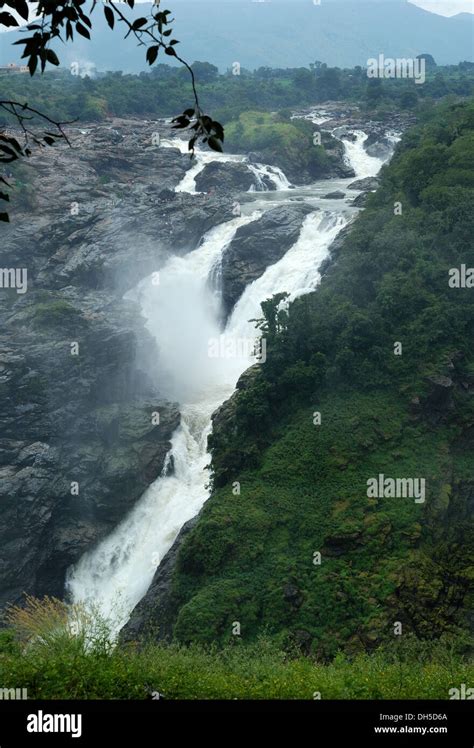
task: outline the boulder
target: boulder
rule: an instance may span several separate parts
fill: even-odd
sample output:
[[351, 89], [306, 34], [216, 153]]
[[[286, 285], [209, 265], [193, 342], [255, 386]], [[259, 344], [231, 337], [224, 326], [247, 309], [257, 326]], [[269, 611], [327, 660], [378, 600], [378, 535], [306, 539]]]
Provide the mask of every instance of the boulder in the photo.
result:
[[330, 192], [323, 196], [323, 199], [344, 199], [346, 195], [343, 191], [337, 190], [336, 191]]
[[223, 305], [225, 316], [229, 314], [248, 284], [260, 277], [268, 266], [278, 261], [298, 239], [304, 218], [315, 210], [304, 204], [299, 205], [293, 204], [289, 206], [282, 206], [268, 211], [259, 219], [239, 228], [234, 238], [223, 255], [221, 277]]
[[367, 191], [372, 191], [377, 189], [380, 183], [378, 177], [368, 177], [366, 178], [360, 179], [353, 182], [348, 185], [348, 189], [354, 190]]
[[245, 163], [237, 162], [219, 162], [215, 161], [206, 165], [202, 171], [197, 175], [195, 180], [197, 192], [208, 192], [213, 191], [217, 193], [222, 193], [247, 192], [252, 186], [258, 188], [258, 182], [255, 176]]

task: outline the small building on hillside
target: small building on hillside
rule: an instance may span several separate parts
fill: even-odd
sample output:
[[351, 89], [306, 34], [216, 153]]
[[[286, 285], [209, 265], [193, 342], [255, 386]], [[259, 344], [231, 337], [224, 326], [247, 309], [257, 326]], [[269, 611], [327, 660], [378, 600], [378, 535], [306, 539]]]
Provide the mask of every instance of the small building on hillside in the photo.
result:
[[5, 65], [0, 65], [0, 74], [24, 73], [28, 73], [29, 69], [27, 65], [19, 65], [15, 63], [9, 63]]

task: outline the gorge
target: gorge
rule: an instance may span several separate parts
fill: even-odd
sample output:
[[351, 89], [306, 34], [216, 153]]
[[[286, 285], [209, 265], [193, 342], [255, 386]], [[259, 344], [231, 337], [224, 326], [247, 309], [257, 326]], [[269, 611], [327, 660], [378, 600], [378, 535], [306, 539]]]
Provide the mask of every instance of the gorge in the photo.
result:
[[[199, 512], [208, 495], [206, 466], [210, 459], [206, 449], [212, 414], [232, 393], [239, 377], [254, 361], [247, 357], [209, 358], [209, 341], [221, 335], [233, 340], [253, 342], [256, 337], [251, 319], [259, 316], [260, 302], [281, 291], [289, 293], [291, 299], [315, 289], [320, 278], [318, 268], [327, 257], [332, 242], [355, 214], [347, 202], [321, 200], [331, 190], [348, 188], [351, 178], [318, 182], [305, 188], [293, 188], [280, 170], [265, 165], [251, 165], [250, 170], [259, 177], [240, 208], [243, 214], [212, 229], [203, 237], [198, 248], [183, 257], [172, 257], [159, 272], [159, 284], [154, 285], [151, 278], [145, 279], [128, 295], [137, 299], [159, 352], [154, 371], [161, 393], [167, 398], [180, 403], [181, 425], [174, 433], [163, 471], [115, 531], [84, 556], [69, 573], [67, 587], [74, 601], [96, 606], [105, 618], [112, 619], [115, 631], [122, 627], [151, 584], [156, 568], [172, 545], [183, 525]], [[261, 268], [259, 277], [249, 283], [229, 314], [226, 325], [222, 328], [221, 295], [226, 292], [219, 285], [222, 264], [245, 227], [260, 244], [262, 238], [260, 223], [265, 212], [293, 205], [305, 207], [306, 217], [300, 212], [298, 238], [290, 237], [287, 251], [275, 262]], [[343, 133], [348, 162], [358, 180], [375, 176], [384, 162], [367, 154], [363, 145], [368, 135], [360, 131], [351, 132], [346, 128]], [[222, 156], [198, 152], [195, 165], [186, 174], [174, 191], [195, 194], [197, 177], [211, 163], [243, 163], [246, 157]], [[270, 192], [263, 182], [263, 176], [274, 183]], [[173, 147], [177, 141], [162, 141], [163, 147]], [[317, 111], [313, 117], [320, 121]]]

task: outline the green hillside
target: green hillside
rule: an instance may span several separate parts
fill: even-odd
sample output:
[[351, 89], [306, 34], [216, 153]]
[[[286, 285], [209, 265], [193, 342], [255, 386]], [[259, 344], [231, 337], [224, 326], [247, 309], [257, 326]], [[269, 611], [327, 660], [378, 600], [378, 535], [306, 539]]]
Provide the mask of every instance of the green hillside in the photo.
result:
[[[263, 632], [285, 647], [295, 643], [305, 652], [329, 659], [340, 649], [352, 654], [397, 640], [394, 624], [400, 621], [403, 633], [430, 640], [446, 635], [462, 638], [468, 629], [468, 611], [472, 602], [472, 509], [474, 493], [474, 431], [473, 288], [451, 288], [448, 281], [450, 268], [473, 267], [474, 107], [472, 103], [441, 108], [405, 136], [390, 166], [383, 171], [381, 186], [338, 251], [317, 292], [293, 302], [288, 313], [276, 311], [276, 301], [265, 304], [262, 332], [267, 340], [268, 357], [249, 387], [226, 407], [225, 417], [233, 429], [216, 426], [212, 439], [214, 492], [181, 549], [173, 582], [174, 637], [184, 643], [230, 642], [240, 623], [240, 638], [249, 643]], [[367, 481], [381, 474], [393, 478], [425, 479], [426, 499], [367, 496]], [[240, 482], [240, 496], [233, 491], [234, 481]]]

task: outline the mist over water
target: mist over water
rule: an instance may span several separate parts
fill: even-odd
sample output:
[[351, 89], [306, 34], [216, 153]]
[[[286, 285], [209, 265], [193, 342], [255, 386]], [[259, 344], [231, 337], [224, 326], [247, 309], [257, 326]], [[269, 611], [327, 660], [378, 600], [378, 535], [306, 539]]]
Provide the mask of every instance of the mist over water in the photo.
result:
[[[160, 271], [157, 286], [150, 278], [144, 279], [130, 295], [139, 301], [147, 326], [157, 343], [159, 354], [154, 373], [163, 397], [181, 402], [181, 423], [173, 436], [167, 463], [172, 459], [175, 472], [167, 476], [167, 464], [162, 475], [146, 491], [130, 513], [114, 531], [94, 549], [84, 555], [68, 575], [67, 588], [74, 602], [93, 604], [111, 621], [113, 632], [117, 634], [149, 587], [158, 566], [185, 523], [199, 512], [209, 495], [207, 438], [211, 430], [211, 414], [232, 394], [240, 374], [256, 361], [249, 347], [238, 355], [210, 356], [210, 341], [220, 339], [252, 341], [257, 338], [255, 327], [249, 320], [261, 316], [260, 302], [283, 290], [293, 298], [314, 290], [321, 279], [317, 269], [326, 256], [333, 240], [353, 215], [343, 203], [332, 209], [321, 203], [322, 207], [306, 217], [297, 241], [280, 261], [268, 267], [262, 276], [247, 287], [222, 330], [220, 295], [211, 281], [226, 249], [239, 227], [258, 218], [260, 211], [238, 217], [211, 230], [204, 238], [199, 248], [184, 257], [172, 257]], [[369, 157], [363, 149], [365, 134], [357, 132], [355, 142], [344, 141], [348, 158], [359, 178], [376, 174], [383, 161]], [[281, 192], [267, 205], [274, 208], [275, 200], [288, 201], [288, 179], [274, 170]], [[194, 176], [189, 172], [178, 188], [195, 192]], [[223, 160], [221, 154], [207, 154], [197, 159], [199, 167], [210, 159]]]

